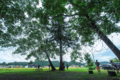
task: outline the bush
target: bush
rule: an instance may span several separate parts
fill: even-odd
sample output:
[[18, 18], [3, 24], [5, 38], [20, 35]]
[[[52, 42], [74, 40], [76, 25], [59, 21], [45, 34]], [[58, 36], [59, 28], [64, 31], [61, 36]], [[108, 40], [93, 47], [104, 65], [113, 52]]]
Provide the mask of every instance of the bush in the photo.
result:
[[95, 66], [93, 61], [90, 55], [91, 54], [86, 53], [84, 58], [87, 64], [88, 69], [91, 70], [95, 69]]
[[91, 70], [95, 70], [96, 68], [96, 66], [94, 64], [93, 66], [89, 66], [88, 69]]

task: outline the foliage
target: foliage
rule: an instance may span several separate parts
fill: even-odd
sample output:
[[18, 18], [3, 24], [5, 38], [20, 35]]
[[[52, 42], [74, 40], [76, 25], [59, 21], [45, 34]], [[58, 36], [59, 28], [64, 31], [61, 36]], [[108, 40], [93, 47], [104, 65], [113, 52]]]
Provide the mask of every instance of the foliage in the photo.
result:
[[75, 62], [76, 62], [76, 61], [78, 58], [81, 64], [83, 60], [82, 55], [79, 51], [79, 49], [75, 49], [71, 52], [71, 56], [70, 56], [72, 61]]
[[27, 64], [33, 64], [33, 61], [31, 61]]
[[110, 59], [110, 61], [116, 62], [120, 62], [120, 60], [117, 58], [112, 58], [114, 59]]
[[89, 66], [88, 69], [91, 70], [95, 70], [96, 69], [96, 65], [91, 65], [93, 66]]
[[6, 65], [6, 62], [3, 62], [2, 65]]
[[91, 54], [86, 53], [84, 56], [84, 58], [87, 64], [87, 68], [88, 66], [89, 70], [91, 70], [95, 67], [93, 66], [94, 64], [94, 63], [90, 55]]
[[80, 57], [80, 61], [79, 59], [80, 63], [79, 61], [79, 66], [80, 68], [82, 61], [83, 63], [83, 57]]
[[[120, 32], [120, 28], [114, 25], [120, 21], [120, 14], [119, 16], [120, 11], [119, 0], [107, 0], [109, 1], [101, 0], [96, 0], [98, 1], [92, 0], [46, 0], [42, 0], [42, 7], [37, 7], [39, 0], [1, 0], [0, 5], [0, 46], [3, 47], [12, 47], [10, 46], [16, 47], [16, 51], [13, 53], [16, 54], [27, 55], [29, 59], [32, 55], [38, 59], [46, 59], [45, 52], [44, 54], [43, 50], [46, 46], [45, 47], [45, 40], [46, 36], [50, 42], [50, 39], [54, 40], [54, 44], [50, 43], [53, 46], [57, 47], [59, 45], [55, 45], [59, 42], [58, 39], [62, 37], [63, 37], [63, 47], [67, 48], [66, 47], [65, 44], [69, 47], [75, 47], [77, 46], [73, 44], [78, 44], [75, 42], [73, 42], [79, 38], [80, 44], [86, 46], [90, 45], [90, 46], [94, 44], [94, 39], [97, 37], [99, 40], [99, 36], [98, 36], [95, 28], [90, 23], [91, 21], [96, 24], [98, 28], [106, 35], [108, 35], [114, 32]], [[60, 25], [63, 26], [63, 32], [56, 34], [56, 32], [60, 32], [60, 26], [57, 29], [54, 27], [58, 22], [57, 27]], [[53, 48], [49, 51], [51, 51], [50, 57], [54, 57], [54, 54], [58, 54], [56, 52], [52, 52]], [[64, 25], [64, 19], [69, 17], [68, 21], [66, 21], [69, 26]], [[86, 16], [90, 16], [90, 20], [88, 20]], [[55, 25], [51, 25], [54, 24], [51, 22], [56, 22]], [[71, 43], [73, 45], [68, 44], [67, 42]], [[53, 31], [53, 37], [52, 34], [52, 29]], [[102, 13], [106, 13], [104, 14], [102, 16]], [[49, 36], [46, 34], [50, 34]], [[50, 48], [52, 48], [51, 47], [47, 47]], [[77, 57], [76, 55], [75, 58]], [[48, 46], [48, 42], [47, 45]]]
[[[87, 45], [87, 44], [91, 45], [95, 43], [92, 41], [96, 38], [94, 36], [98, 37], [99, 38], [94, 29], [91, 28], [91, 24], [89, 22], [91, 21], [87, 20], [86, 15], [87, 14], [89, 15], [91, 20], [96, 24], [103, 33], [107, 35], [113, 32], [119, 32], [120, 28], [115, 26], [115, 22], [117, 21], [113, 22], [111, 20], [115, 21], [113, 20], [115, 20], [113, 17], [115, 13], [118, 13], [116, 12], [113, 13], [112, 11], [111, 12], [110, 14], [109, 11], [108, 5], [110, 6], [109, 2], [113, 2], [111, 3], [116, 2], [112, 0], [108, 1], [99, 1], [101, 0], [97, 1], [92, 0], [90, 1], [81, 1], [77, 0], [73, 1], [72, 0], [68, 0], [72, 5], [73, 8], [71, 9], [73, 13], [74, 10], [74, 14], [78, 16], [79, 17], [75, 17], [71, 18], [71, 21], [69, 22], [73, 23], [72, 26], [73, 24], [75, 31], [76, 29], [78, 34], [79, 32], [79, 34], [82, 38], [81, 37], [81, 42], [83, 45]], [[103, 12], [105, 12], [105, 15], [102, 15]], [[110, 9], [113, 10], [114, 10], [115, 6], [113, 9]], [[110, 19], [107, 17], [111, 17]], [[110, 5], [113, 6], [115, 5]]]

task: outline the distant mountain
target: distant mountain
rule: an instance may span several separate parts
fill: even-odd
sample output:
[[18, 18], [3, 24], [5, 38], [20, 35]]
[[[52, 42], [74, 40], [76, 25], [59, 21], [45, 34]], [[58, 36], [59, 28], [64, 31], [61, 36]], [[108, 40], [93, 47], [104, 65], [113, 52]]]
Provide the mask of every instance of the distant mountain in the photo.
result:
[[100, 63], [100, 65], [106, 64], [109, 64], [111, 62], [103, 61], [98, 63]]

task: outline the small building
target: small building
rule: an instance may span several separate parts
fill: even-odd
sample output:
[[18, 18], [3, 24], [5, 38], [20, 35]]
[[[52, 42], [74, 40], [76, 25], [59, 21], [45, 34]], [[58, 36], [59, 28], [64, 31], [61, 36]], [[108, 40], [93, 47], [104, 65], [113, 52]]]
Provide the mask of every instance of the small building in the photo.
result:
[[0, 64], [0, 68], [3, 68], [2, 64], [1, 66]]
[[79, 67], [79, 65], [75, 65], [75, 67]]
[[80, 67], [77, 65], [72, 65], [68, 67], [76, 68], [74, 67]]
[[16, 66], [12, 65], [9, 65], [9, 68], [14, 68]]
[[71, 68], [75, 67], [75, 65], [72, 65], [68, 67], [73, 67]]
[[21, 68], [21, 66], [15, 66], [15, 68]]
[[28, 68], [28, 64], [27, 66], [24, 67], [27, 68]]
[[3, 66], [3, 68], [9, 68], [9, 66]]
[[29, 63], [28, 68], [37, 68], [39, 66], [35, 64], [30, 64]]
[[84, 65], [79, 66], [82, 67], [84, 67]]
[[44, 66], [44, 68], [49, 68], [49, 66]]

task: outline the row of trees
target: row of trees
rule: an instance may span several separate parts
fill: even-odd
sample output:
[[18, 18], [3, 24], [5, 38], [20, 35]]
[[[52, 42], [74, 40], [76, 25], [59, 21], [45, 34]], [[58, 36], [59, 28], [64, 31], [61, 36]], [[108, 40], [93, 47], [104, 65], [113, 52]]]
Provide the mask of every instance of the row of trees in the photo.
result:
[[[98, 1], [92, 0], [41, 0], [42, 6], [38, 8], [39, 2], [39, 0], [26, 0], [22, 1], [16, 0], [2, 0], [0, 3], [0, 12], [1, 10], [0, 17], [0, 46], [3, 47], [16, 47], [16, 49], [14, 52], [14, 54], [28, 55], [27, 56], [26, 60], [33, 56], [38, 60], [44, 59], [48, 59], [49, 62], [52, 68], [52, 70], [56, 70], [51, 61], [50, 58], [55, 58], [56, 55], [60, 56], [60, 65], [59, 70], [63, 70], [63, 60], [62, 56], [68, 52], [66, 51], [70, 48], [74, 50], [71, 54], [71, 59], [74, 60], [78, 59], [78, 58], [82, 59], [80, 51], [82, 45], [86, 46], [90, 46], [94, 44], [94, 40], [95, 38], [102, 39], [120, 60], [120, 52], [116, 46], [108, 39], [106, 35], [108, 35], [114, 32], [119, 32], [120, 28], [114, 25], [118, 23], [120, 18], [119, 13], [120, 13], [119, 6], [119, 0], [112, 0], [106, 1], [96, 0]], [[104, 15], [100, 14], [104, 13]]]

